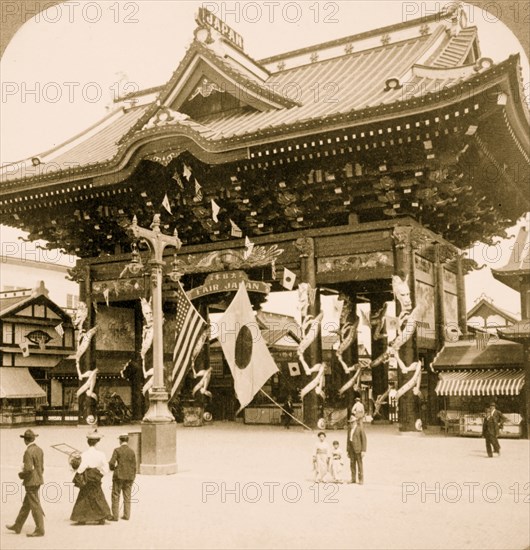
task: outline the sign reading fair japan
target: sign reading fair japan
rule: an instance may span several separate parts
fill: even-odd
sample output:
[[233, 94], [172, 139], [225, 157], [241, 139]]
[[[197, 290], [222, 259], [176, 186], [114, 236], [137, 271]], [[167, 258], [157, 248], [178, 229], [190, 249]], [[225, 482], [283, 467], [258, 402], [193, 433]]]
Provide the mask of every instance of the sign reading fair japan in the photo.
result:
[[222, 20], [207, 9], [203, 7], [200, 7], [198, 12], [196, 20], [199, 26], [212, 28], [228, 40], [235, 46], [241, 50], [243, 50], [243, 37], [235, 31]]
[[209, 274], [206, 279], [204, 285], [194, 288], [187, 292], [188, 297], [192, 300], [206, 295], [232, 291], [237, 291], [239, 287], [240, 282], [244, 282], [247, 291], [268, 294], [270, 290], [270, 284], [259, 281], [249, 281], [244, 271], [232, 271], [228, 272], [222, 272]]

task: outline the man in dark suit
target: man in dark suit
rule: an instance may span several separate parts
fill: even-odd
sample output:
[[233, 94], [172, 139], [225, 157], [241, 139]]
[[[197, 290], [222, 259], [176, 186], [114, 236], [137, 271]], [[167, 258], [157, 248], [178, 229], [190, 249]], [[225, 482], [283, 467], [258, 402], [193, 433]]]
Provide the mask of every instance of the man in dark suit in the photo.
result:
[[25, 495], [22, 506], [14, 524], [12, 525], [5, 525], [7, 529], [19, 534], [31, 510], [31, 512], [36, 526], [34, 532], [26, 534], [29, 537], [37, 537], [44, 536], [44, 513], [40, 502], [39, 493], [39, 489], [43, 482], [44, 461], [42, 449], [36, 445], [35, 440], [37, 436], [30, 428], [21, 436], [24, 440], [26, 447], [23, 458], [23, 469], [18, 475], [23, 481], [25, 489]]
[[128, 442], [129, 438], [127, 434], [123, 434], [119, 436], [120, 446], [115, 449], [110, 460], [109, 465], [110, 469], [114, 471], [113, 476], [113, 482], [111, 498], [112, 502], [111, 506], [112, 510], [112, 514], [111, 521], [118, 521], [119, 513], [119, 505], [120, 495], [123, 491], [124, 511], [122, 519], [126, 520], [130, 519], [131, 496], [131, 490], [136, 474], [136, 457], [134, 451], [129, 447]]
[[485, 417], [483, 423], [483, 427], [482, 434], [485, 439], [486, 445], [486, 450], [489, 457], [493, 457], [493, 452], [497, 453], [500, 457], [500, 445], [498, 441], [499, 430], [502, 429], [502, 415], [496, 408], [495, 403], [491, 403], [489, 407], [487, 408]]
[[352, 415], [349, 420], [348, 432], [346, 448], [350, 461], [350, 465], [352, 478], [351, 483], [356, 483], [357, 479], [357, 468], [358, 470], [358, 483], [362, 485], [364, 481], [363, 464], [363, 459], [367, 446], [367, 441], [363, 426], [362, 420], [356, 418]]

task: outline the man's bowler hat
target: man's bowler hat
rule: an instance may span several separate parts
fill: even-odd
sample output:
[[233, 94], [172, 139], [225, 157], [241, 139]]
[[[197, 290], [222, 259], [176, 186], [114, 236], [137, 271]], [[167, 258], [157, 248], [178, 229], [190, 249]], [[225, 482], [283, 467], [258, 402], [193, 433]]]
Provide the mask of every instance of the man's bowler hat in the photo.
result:
[[26, 439], [30, 440], [34, 440], [37, 436], [38, 438], [38, 434], [35, 434], [31, 429], [27, 429], [22, 436], [21, 434], [20, 437]]

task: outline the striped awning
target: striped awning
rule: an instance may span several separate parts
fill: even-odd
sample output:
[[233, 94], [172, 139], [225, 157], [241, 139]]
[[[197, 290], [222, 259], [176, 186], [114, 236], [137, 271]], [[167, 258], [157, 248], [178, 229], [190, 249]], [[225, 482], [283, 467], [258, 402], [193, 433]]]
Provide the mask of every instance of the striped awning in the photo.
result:
[[499, 369], [479, 370], [475, 369], [471, 370], [466, 369], [457, 371], [445, 372], [440, 372], [438, 381], [435, 391], [438, 395], [445, 396], [486, 396], [509, 395], [519, 395], [524, 384], [524, 371], [521, 369]]
[[23, 398], [37, 398], [46, 399], [46, 393], [37, 383], [32, 376], [27, 368], [19, 367], [0, 367], [0, 398], [22, 399]]

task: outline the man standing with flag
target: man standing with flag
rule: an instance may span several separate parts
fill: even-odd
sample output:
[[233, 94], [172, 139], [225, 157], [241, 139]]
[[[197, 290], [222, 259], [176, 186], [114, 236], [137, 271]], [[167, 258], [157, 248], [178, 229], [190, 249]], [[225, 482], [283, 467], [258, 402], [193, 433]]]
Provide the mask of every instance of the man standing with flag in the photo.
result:
[[240, 411], [250, 403], [255, 395], [267, 381], [278, 369], [264, 341], [255, 318], [245, 285], [241, 281], [237, 294], [220, 321], [219, 340], [233, 376], [236, 395], [240, 403]]
[[175, 339], [172, 366], [170, 399], [175, 396], [184, 378], [201, 349], [208, 335], [207, 324], [193, 305], [187, 296], [179, 282], [177, 282], [177, 290], [175, 334]]

